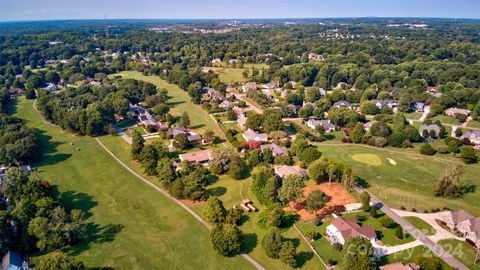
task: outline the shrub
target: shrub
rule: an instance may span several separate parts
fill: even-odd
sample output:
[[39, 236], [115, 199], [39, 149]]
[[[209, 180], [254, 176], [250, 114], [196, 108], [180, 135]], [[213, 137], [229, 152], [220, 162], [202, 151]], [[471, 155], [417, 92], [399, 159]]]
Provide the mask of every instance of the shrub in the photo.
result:
[[335, 243], [334, 242], [333, 247], [337, 252], [341, 252], [343, 248], [343, 246], [339, 243]]
[[436, 151], [441, 154], [446, 154], [450, 151], [448, 151], [448, 147], [444, 145], [439, 145], [438, 147], [437, 145]]
[[420, 149], [420, 153], [424, 155], [430, 155], [430, 156], [435, 154], [436, 152], [429, 143], [425, 143], [427, 144], [423, 144]]
[[396, 223], [389, 217], [384, 217], [383, 219], [382, 217], [381, 223], [383, 227], [388, 228], [392, 228], [396, 226]]
[[317, 232], [313, 231], [308, 231], [305, 236], [309, 239], [313, 240], [317, 240], [321, 238], [321, 234]]
[[359, 223], [363, 222], [368, 219], [367, 218], [366, 216], [362, 214], [359, 214], [355, 216], [355, 218], [358, 224]]
[[402, 239], [403, 239], [403, 230], [401, 226], [398, 226], [395, 231], [395, 234], [397, 238]]
[[378, 218], [379, 216], [378, 211], [378, 207], [374, 206], [370, 209], [370, 211], [371, 217], [374, 218]]
[[323, 217], [319, 216], [318, 216], [314, 218], [313, 224], [316, 226], [321, 226], [323, 223]]

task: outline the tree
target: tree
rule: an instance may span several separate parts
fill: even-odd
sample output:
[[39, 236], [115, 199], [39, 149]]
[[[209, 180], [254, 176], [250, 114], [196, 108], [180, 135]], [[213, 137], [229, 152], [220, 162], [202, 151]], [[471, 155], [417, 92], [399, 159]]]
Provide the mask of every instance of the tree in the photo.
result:
[[36, 93], [34, 89], [28, 89], [25, 91], [25, 95], [27, 99], [35, 99], [36, 97]]
[[264, 112], [262, 125], [263, 129], [264, 132], [269, 133], [276, 130], [283, 130], [283, 126], [284, 127], [282, 118], [281, 113], [279, 110], [275, 110], [269, 109]]
[[373, 102], [369, 101], [365, 101], [361, 103], [360, 108], [361, 112], [365, 114], [375, 115], [379, 113], [379, 109], [378, 108]]
[[[270, 201], [268, 197], [276, 197], [276, 192], [278, 187], [275, 180], [269, 180], [272, 179], [277, 179], [272, 168], [265, 166], [260, 166], [253, 171], [251, 189], [252, 191], [260, 202], [267, 205]], [[266, 192], [268, 182], [270, 187], [273, 192]]]
[[463, 161], [468, 164], [475, 163], [477, 162], [478, 158], [476, 155], [475, 150], [472, 146], [465, 145], [460, 148], [460, 154]]
[[172, 163], [168, 158], [161, 158], [158, 162], [156, 170], [159, 179], [164, 185], [168, 187], [175, 179], [176, 177], [176, 172], [174, 167]]
[[296, 260], [295, 258], [297, 254], [296, 252], [296, 248], [295, 247], [291, 241], [284, 241], [282, 245], [279, 253], [279, 257], [282, 262], [289, 266], [293, 268], [296, 266]]
[[203, 213], [205, 218], [209, 223], [214, 224], [220, 224], [224, 222], [226, 217], [226, 211], [223, 205], [223, 203], [219, 198], [214, 196], [215, 197], [211, 197], [207, 200]]
[[230, 150], [226, 149], [227, 150], [222, 150], [214, 151], [212, 155], [212, 159], [209, 162], [210, 169], [213, 173], [217, 174], [221, 174], [226, 172], [229, 170], [231, 161], [232, 161], [232, 153]]
[[361, 270], [372, 270], [376, 269], [376, 260], [374, 250], [369, 240], [363, 237], [352, 237], [348, 238], [343, 248], [342, 253], [342, 262], [339, 268], [343, 270], [348, 270], [352, 269]]
[[189, 127], [190, 125], [190, 118], [187, 112], [184, 112], [182, 115], [181, 119], [180, 120], [180, 125], [183, 127]]
[[248, 153], [248, 159], [247, 157], [248, 162], [251, 167], [254, 167], [262, 163], [263, 161], [263, 155], [261, 150], [259, 149], [254, 149]]
[[279, 229], [275, 227], [271, 228], [269, 232], [265, 235], [261, 242], [261, 244], [267, 256], [274, 259], [278, 259], [279, 258], [279, 254], [283, 244], [283, 238]]
[[380, 222], [381, 222], [382, 226], [385, 228], [393, 228], [396, 224], [390, 217], [386, 216], [382, 218]]
[[434, 187], [434, 192], [436, 196], [445, 197], [451, 197], [453, 198], [462, 196], [462, 186], [460, 182], [460, 177], [463, 175], [464, 171], [463, 167], [458, 165], [454, 165], [451, 169], [447, 170], [444, 176], [438, 184]]
[[402, 113], [397, 113], [394, 118], [393, 120], [393, 124], [392, 128], [394, 133], [398, 133], [402, 132], [405, 127], [408, 123], [405, 117]]
[[135, 130], [134, 133], [132, 140], [131, 153], [132, 159], [136, 160], [140, 160], [140, 155], [144, 146], [145, 142], [144, 138], [143, 137], [139, 131]]
[[246, 176], [247, 172], [247, 166], [245, 162], [242, 158], [238, 156], [234, 156], [231, 161], [229, 165], [229, 170], [228, 172], [231, 177], [237, 180], [242, 179]]
[[214, 131], [208, 130], [204, 133], [204, 136], [203, 137], [206, 142], [214, 142], [216, 141], [216, 137], [214, 133], [212, 132]]
[[145, 172], [149, 175], [156, 175], [158, 171], [156, 171], [159, 158], [159, 157], [158, 153], [156, 149], [153, 145], [149, 144], [149, 145], [144, 146], [140, 154], [140, 160]]
[[325, 206], [325, 201], [327, 200], [328, 196], [321, 191], [319, 190], [313, 190], [308, 196], [306, 200], [306, 209], [310, 212], [315, 212]]
[[180, 134], [175, 135], [173, 143], [173, 145], [175, 148], [183, 150], [189, 147], [189, 142], [187, 137], [186, 134], [182, 133], [178, 133]]
[[1, 210], [0, 211], [0, 254], [5, 254], [10, 248], [12, 234], [10, 227], [8, 223], [8, 215], [7, 211]]
[[398, 239], [403, 239], [404, 235], [403, 237], [403, 230], [401, 226], [398, 226], [395, 231], [395, 234]]
[[205, 190], [206, 182], [203, 174], [195, 170], [187, 175], [181, 178], [181, 180], [183, 187], [182, 196], [188, 199], [194, 200], [198, 200], [203, 199], [206, 193], [206, 188]]
[[321, 152], [315, 147], [308, 147], [302, 150], [299, 157], [302, 162], [302, 166], [305, 167], [309, 166], [312, 162], [320, 158], [321, 156]]
[[213, 227], [212, 231], [210, 233], [210, 239], [213, 245], [213, 248], [220, 254], [224, 256], [233, 256], [239, 253], [241, 242], [241, 233], [237, 226], [232, 224], [224, 224], [223, 226], [219, 225]]
[[35, 267], [35, 269], [42, 270], [81, 270], [86, 269], [84, 265], [81, 261], [78, 261], [75, 257], [69, 256], [60, 252], [54, 252], [42, 258], [39, 262]]
[[351, 133], [350, 134], [350, 139], [355, 143], [360, 143], [362, 139], [365, 134], [362, 123], [358, 122], [355, 126]]
[[371, 207], [370, 206], [370, 199], [371, 199], [369, 194], [365, 191], [363, 192], [362, 192], [360, 197], [360, 201], [362, 205], [362, 209], [367, 212], [370, 211]]
[[429, 143], [425, 143], [424, 145], [423, 143], [420, 149], [420, 153], [424, 155], [434, 155], [436, 152], [434, 148], [433, 150], [433, 148]]
[[267, 209], [268, 213], [267, 220], [268, 224], [273, 227], [281, 227], [283, 223], [283, 221], [285, 214], [284, 210], [277, 204], [275, 204], [271, 209]]
[[278, 197], [282, 202], [286, 203], [290, 201], [294, 200], [301, 196], [303, 187], [305, 186], [304, 180], [301, 176], [294, 174], [290, 174], [283, 179], [283, 183], [281, 188], [279, 189], [278, 193]]
[[308, 172], [309, 177], [314, 180], [318, 183], [322, 181], [326, 181], [328, 178], [327, 168], [328, 164], [328, 160], [324, 158], [315, 161], [311, 164], [309, 165], [307, 170]]
[[227, 119], [230, 121], [234, 121], [237, 120], [237, 116], [233, 110], [232, 108], [228, 108], [226, 112]]

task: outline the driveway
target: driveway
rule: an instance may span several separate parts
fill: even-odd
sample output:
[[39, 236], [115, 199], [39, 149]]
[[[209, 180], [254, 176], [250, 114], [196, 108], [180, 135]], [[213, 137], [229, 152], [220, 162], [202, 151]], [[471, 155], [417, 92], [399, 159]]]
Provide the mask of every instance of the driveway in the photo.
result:
[[117, 134], [121, 136], [121, 138], [129, 144], [132, 144], [132, 138], [130, 138], [130, 137], [126, 135], [125, 131], [121, 128], [115, 125], [114, 124], [115, 131], [116, 129]]
[[446, 212], [428, 213], [423, 213], [411, 212], [402, 210], [392, 209], [395, 213], [402, 217], [412, 216], [420, 219], [426, 222], [436, 230], [436, 234], [431, 236], [426, 236], [434, 242], [436, 243], [441, 240], [446, 239], [456, 239], [461, 241], [465, 240], [456, 236], [440, 226], [435, 220], [437, 219], [441, 219], [442, 214]]
[[390, 246], [383, 246], [376, 243], [375, 242], [372, 246], [374, 247], [375, 255], [378, 258], [387, 255], [402, 251], [419, 246], [424, 244], [419, 240], [415, 240], [415, 241], [400, 245]]

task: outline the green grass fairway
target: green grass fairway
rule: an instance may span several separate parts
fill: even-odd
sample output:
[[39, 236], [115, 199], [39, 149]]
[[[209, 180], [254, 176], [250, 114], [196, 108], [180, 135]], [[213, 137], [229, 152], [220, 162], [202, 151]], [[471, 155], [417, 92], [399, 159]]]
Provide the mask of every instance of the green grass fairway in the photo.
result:
[[[480, 206], [477, 201], [480, 197], [480, 188], [477, 188], [476, 192], [465, 194], [461, 199], [453, 199], [434, 197], [433, 188], [440, 180], [443, 176], [447, 166], [447, 162], [438, 158], [429, 156], [424, 156], [417, 153], [407, 152], [400, 149], [390, 149], [371, 148], [359, 145], [333, 144], [326, 145], [316, 144], [325, 157], [341, 162], [350, 166], [357, 174], [369, 184], [369, 189], [390, 206], [397, 208], [403, 206], [409, 209], [414, 208], [420, 211], [438, 208], [449, 207], [453, 209], [460, 209], [464, 208], [475, 215], [480, 215]], [[462, 179], [470, 182], [480, 187], [480, 167], [478, 164], [474, 166], [465, 166], [465, 173]], [[353, 157], [360, 154], [366, 154], [377, 155], [382, 161], [382, 166], [365, 166], [365, 164], [352, 158]], [[392, 166], [387, 160], [387, 158], [393, 159], [398, 165]], [[453, 160], [451, 156], [444, 157]]]
[[[399, 262], [415, 262], [419, 258], [423, 256], [428, 257], [436, 256], [425, 246], [418, 246], [413, 248], [381, 257], [379, 261], [377, 262], [377, 266], [382, 266], [388, 264]], [[442, 270], [448, 270], [453, 269], [448, 265], [443, 260], [439, 259], [442, 265]]]
[[137, 179], [110, 157], [93, 138], [75, 136], [56, 127], [42, 122], [40, 117], [32, 107], [32, 101], [20, 99], [16, 111], [16, 116], [27, 120], [29, 126], [37, 128], [41, 134], [42, 146], [46, 154], [42, 162], [35, 165], [43, 179], [48, 180], [57, 190], [62, 201], [70, 208], [79, 208], [89, 212], [87, 237], [81, 244], [67, 252], [78, 257], [89, 267], [108, 267], [119, 269], [250, 269], [251, 265], [241, 257], [225, 258], [215, 253], [209, 242], [207, 229], [192, 217], [183, 209]]
[[378, 156], [379, 155], [371, 154], [354, 154], [356, 155], [352, 155], [352, 159], [358, 162], [364, 163], [365, 164], [374, 166], [378, 166], [382, 165], [382, 162]]
[[409, 217], [404, 217], [404, 219], [408, 221], [411, 225], [420, 230], [426, 235], [428, 236], [436, 234], [436, 230], [426, 222], [418, 217], [411, 216]]
[[[207, 187], [209, 194], [213, 196], [219, 196], [227, 209], [239, 204], [243, 199], [247, 198], [253, 201], [255, 206], [259, 209], [264, 209], [256, 200], [250, 189], [251, 178], [243, 180], [235, 180], [228, 176], [220, 176], [218, 180]], [[242, 232], [246, 234], [247, 243], [245, 251], [253, 258], [261, 264], [269, 269], [284, 269], [285, 265], [279, 260], [275, 260], [267, 257], [260, 244], [261, 239], [266, 234], [267, 230], [260, 228], [256, 223], [259, 212], [255, 213], [247, 214], [248, 219], [241, 227]], [[101, 140], [117, 157], [138, 172], [142, 174], [143, 170], [139, 164], [131, 160], [129, 155], [131, 147], [118, 136], [102, 136]], [[300, 269], [324, 269], [316, 257], [311, 257], [311, 253], [306, 243], [300, 240], [300, 236], [292, 227], [288, 231], [284, 232], [284, 237], [295, 239], [295, 243], [298, 244], [298, 251], [300, 254]], [[204, 203], [199, 203], [192, 205], [188, 205], [198, 214], [203, 215], [203, 211]], [[151, 182], [159, 186], [158, 180], [154, 177], [145, 177]]]
[[202, 132], [209, 130], [213, 131], [218, 137], [225, 138], [223, 131], [218, 126], [208, 113], [198, 105], [192, 103], [190, 97], [187, 92], [182, 90], [176, 85], [170, 84], [166, 81], [161, 79], [157, 76], [146, 76], [139, 72], [135, 71], [123, 71], [114, 75], [120, 75], [125, 78], [141, 80], [155, 84], [159, 89], [164, 88], [168, 90], [168, 94], [171, 98], [167, 101], [170, 106], [170, 112], [177, 116], [181, 116], [185, 111], [189, 114], [191, 122], [191, 127]]
[[456, 258], [462, 263], [469, 269], [474, 270], [480, 270], [480, 259], [477, 258], [477, 262], [475, 265], [474, 262], [476, 254], [476, 249], [472, 246], [465, 242], [454, 239], [447, 239], [445, 240], [441, 240], [438, 242], [445, 250]]

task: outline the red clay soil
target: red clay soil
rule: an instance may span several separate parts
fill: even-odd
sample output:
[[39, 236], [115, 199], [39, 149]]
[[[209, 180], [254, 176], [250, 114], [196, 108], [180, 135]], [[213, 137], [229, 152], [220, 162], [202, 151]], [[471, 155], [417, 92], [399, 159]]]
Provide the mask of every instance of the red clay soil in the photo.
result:
[[[294, 202], [289, 202], [290, 210], [294, 211], [300, 218], [301, 220], [306, 221], [313, 219], [318, 215], [322, 215], [329, 214], [335, 212], [340, 212], [344, 211], [344, 205], [350, 204], [356, 202], [355, 197], [343, 188], [341, 184], [337, 183], [321, 183], [323, 184], [308, 187], [304, 188], [303, 193], [303, 198]], [[305, 198], [314, 190], [320, 190], [326, 194], [331, 197], [331, 200], [327, 203], [325, 207], [313, 213], [308, 212], [305, 208]]]

